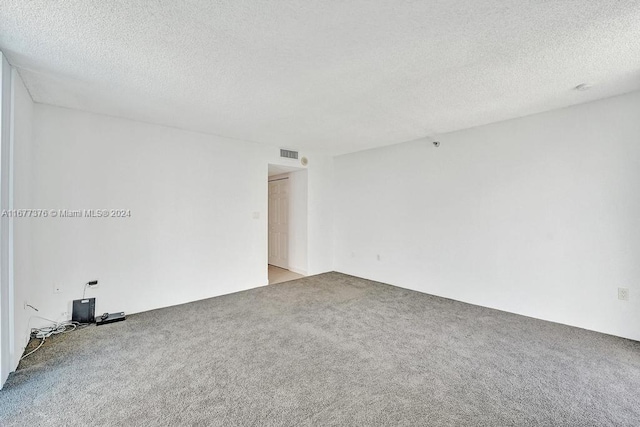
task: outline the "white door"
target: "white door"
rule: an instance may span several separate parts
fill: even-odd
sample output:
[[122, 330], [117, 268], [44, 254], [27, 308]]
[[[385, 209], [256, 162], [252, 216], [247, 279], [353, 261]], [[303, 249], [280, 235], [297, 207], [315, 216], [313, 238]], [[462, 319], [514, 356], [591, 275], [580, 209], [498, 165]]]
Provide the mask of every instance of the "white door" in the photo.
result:
[[289, 180], [286, 178], [269, 182], [268, 226], [268, 263], [275, 266], [288, 269], [288, 224], [289, 202]]

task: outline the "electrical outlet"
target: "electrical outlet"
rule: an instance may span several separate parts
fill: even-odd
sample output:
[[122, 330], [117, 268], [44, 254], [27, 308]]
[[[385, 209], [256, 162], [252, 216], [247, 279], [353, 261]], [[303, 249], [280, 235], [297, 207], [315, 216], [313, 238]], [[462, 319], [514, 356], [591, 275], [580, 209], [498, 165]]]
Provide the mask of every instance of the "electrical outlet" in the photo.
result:
[[381, 257], [380, 254], [377, 254], [377, 261], [381, 261]]
[[629, 301], [629, 289], [627, 288], [618, 288], [618, 299], [621, 300], [625, 301]]
[[69, 315], [67, 311], [63, 311], [62, 313], [61, 311], [61, 318], [64, 320], [68, 320], [68, 317]]
[[63, 292], [62, 285], [58, 284], [54, 284], [53, 287], [53, 293], [58, 294]]

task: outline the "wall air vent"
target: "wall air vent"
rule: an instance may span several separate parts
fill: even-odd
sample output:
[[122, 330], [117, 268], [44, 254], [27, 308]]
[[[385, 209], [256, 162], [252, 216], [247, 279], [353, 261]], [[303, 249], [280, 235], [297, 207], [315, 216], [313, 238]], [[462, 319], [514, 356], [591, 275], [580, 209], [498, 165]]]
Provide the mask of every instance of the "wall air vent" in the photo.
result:
[[298, 152], [296, 151], [288, 150], [284, 149], [280, 149], [280, 157], [286, 158], [297, 159], [298, 159]]

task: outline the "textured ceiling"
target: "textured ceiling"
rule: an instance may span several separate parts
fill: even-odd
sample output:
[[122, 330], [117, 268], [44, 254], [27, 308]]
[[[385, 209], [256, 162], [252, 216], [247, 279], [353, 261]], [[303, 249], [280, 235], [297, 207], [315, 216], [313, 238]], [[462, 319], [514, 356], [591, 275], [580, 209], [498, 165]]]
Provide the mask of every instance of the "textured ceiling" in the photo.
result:
[[[355, 0], [343, 1], [185, 0], [65, 0], [0, 0], [0, 48], [18, 69], [35, 101], [292, 148], [324, 150], [335, 154], [391, 144], [552, 109], [640, 89], [640, 2], [636, 0]], [[582, 92], [571, 89], [582, 82], [594, 83], [592, 90]]]

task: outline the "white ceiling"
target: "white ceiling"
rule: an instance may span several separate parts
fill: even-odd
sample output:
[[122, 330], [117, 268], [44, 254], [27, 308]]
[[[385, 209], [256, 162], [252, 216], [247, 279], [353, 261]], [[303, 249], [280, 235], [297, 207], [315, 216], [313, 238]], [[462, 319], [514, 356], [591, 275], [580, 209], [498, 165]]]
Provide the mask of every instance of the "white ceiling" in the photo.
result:
[[[261, 0], [189, 1], [105, 0], [0, 0], [0, 47], [20, 73], [35, 101], [298, 149], [321, 150], [336, 154], [391, 144], [575, 104], [640, 89], [640, 2], [636, 0], [429, 0], [269, 1]], [[580, 92], [571, 89], [584, 81], [596, 84], [590, 91]]]

